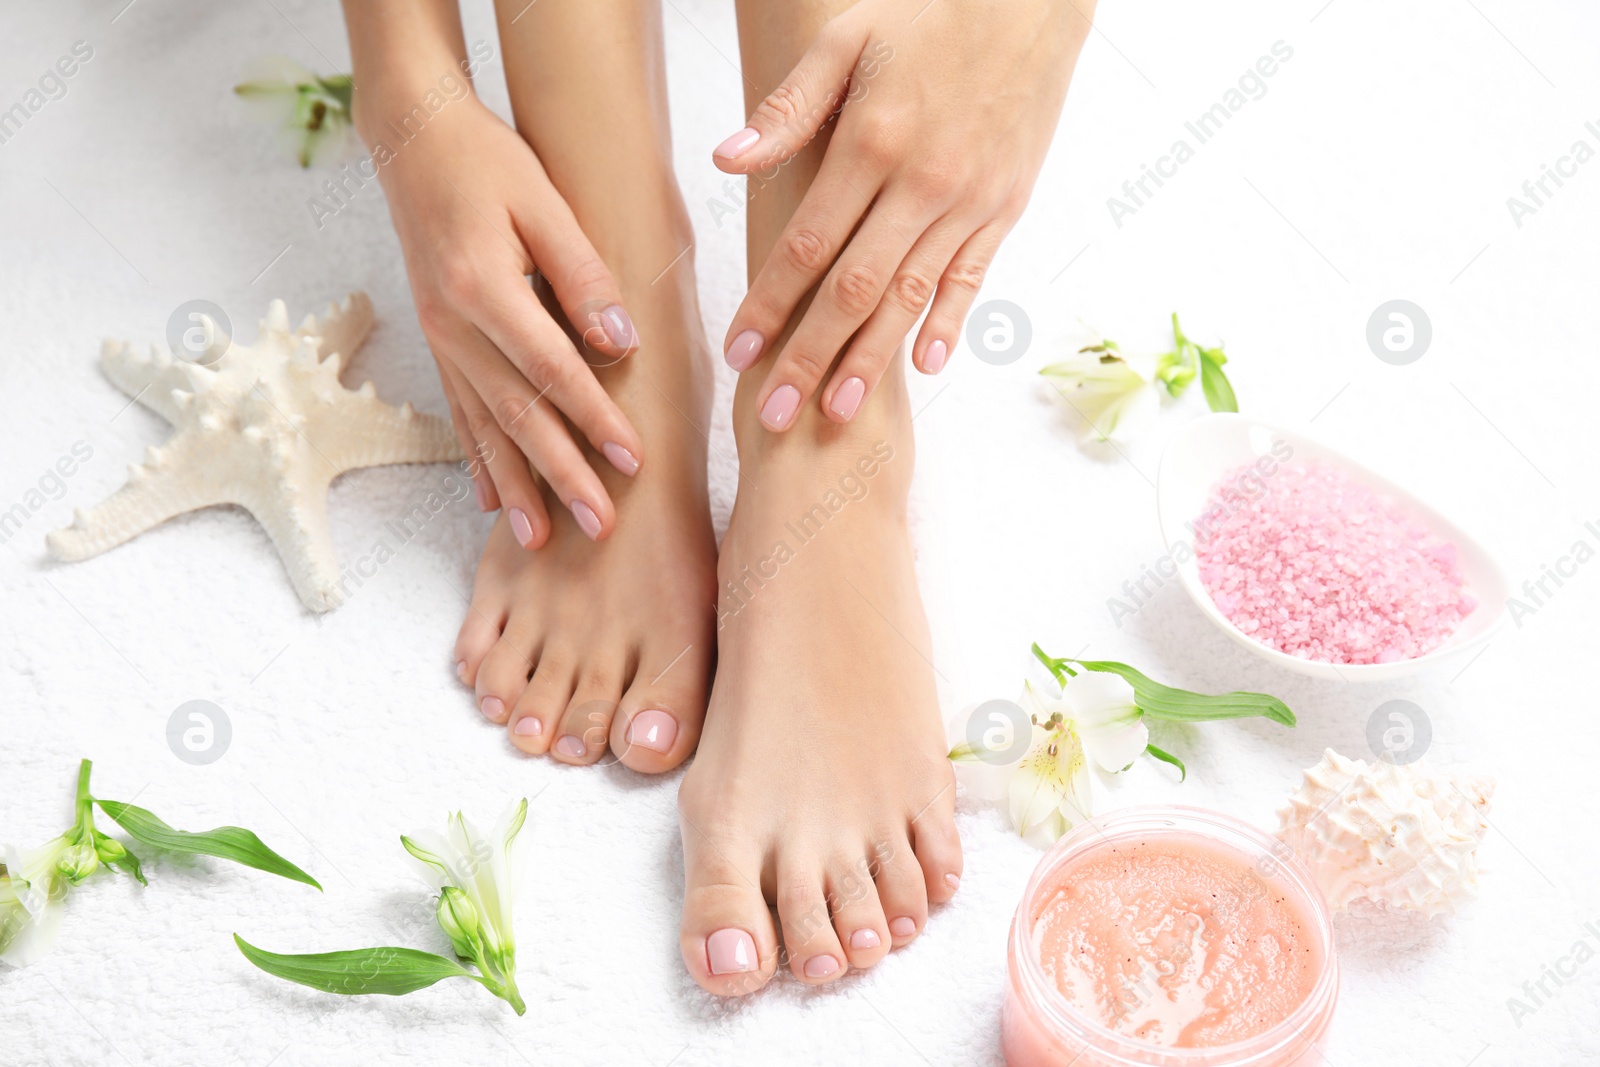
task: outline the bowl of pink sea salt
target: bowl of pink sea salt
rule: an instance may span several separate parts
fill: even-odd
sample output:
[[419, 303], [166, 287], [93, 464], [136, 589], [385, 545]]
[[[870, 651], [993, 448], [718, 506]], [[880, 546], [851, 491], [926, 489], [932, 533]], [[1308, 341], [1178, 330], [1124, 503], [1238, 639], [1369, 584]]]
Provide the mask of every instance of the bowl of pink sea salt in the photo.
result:
[[1477, 652], [1504, 621], [1509, 582], [1490, 554], [1469, 535], [1407, 490], [1310, 438], [1238, 414], [1215, 414], [1196, 421], [1172, 438], [1163, 455], [1157, 486], [1166, 568], [1175, 572], [1202, 611], [1240, 644], [1280, 665], [1303, 674], [1349, 681], [1390, 679]]

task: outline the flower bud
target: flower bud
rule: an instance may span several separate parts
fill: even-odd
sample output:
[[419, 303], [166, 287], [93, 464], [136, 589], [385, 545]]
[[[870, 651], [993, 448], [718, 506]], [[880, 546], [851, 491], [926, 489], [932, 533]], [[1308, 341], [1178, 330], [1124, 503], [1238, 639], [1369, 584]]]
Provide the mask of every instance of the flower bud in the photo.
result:
[[441, 928], [447, 933], [458, 956], [467, 959], [476, 959], [481, 951], [482, 920], [477, 908], [469, 896], [456, 886], [444, 886], [441, 891], [436, 915]]

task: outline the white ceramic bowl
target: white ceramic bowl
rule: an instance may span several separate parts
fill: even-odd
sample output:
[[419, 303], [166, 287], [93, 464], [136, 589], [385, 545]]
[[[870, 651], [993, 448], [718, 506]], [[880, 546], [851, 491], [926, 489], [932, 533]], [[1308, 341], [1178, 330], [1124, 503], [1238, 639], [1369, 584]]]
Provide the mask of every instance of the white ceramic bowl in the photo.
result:
[[[1297, 673], [1331, 680], [1379, 682], [1429, 670], [1446, 661], [1465, 660], [1480, 649], [1506, 620], [1509, 583], [1503, 569], [1475, 539], [1410, 492], [1316, 440], [1240, 414], [1215, 413], [1195, 421], [1177, 433], [1166, 446], [1160, 464], [1157, 487], [1159, 524], [1168, 557], [1188, 556], [1177, 568], [1182, 584], [1203, 613], [1234, 640], [1270, 662]], [[1187, 525], [1205, 511], [1212, 489], [1231, 472], [1272, 454], [1275, 441], [1292, 448], [1292, 462], [1323, 461], [1340, 464], [1365, 483], [1406, 503], [1415, 515], [1445, 539], [1455, 544], [1467, 591], [1478, 604], [1443, 645], [1422, 656], [1390, 663], [1355, 665], [1322, 663], [1285, 654], [1244, 634], [1216, 607], [1201, 581]], [[1192, 551], [1178, 554], [1179, 545], [1188, 545]]]

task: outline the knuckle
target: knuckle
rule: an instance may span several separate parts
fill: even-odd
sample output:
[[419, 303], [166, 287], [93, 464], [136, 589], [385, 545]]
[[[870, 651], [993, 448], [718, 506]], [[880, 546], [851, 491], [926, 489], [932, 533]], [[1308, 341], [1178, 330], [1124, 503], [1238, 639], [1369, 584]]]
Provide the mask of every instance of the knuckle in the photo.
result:
[[610, 287], [612, 280], [611, 271], [597, 255], [586, 255], [570, 268], [567, 274], [567, 282], [570, 287], [582, 291]]
[[838, 273], [831, 286], [833, 300], [843, 310], [853, 316], [864, 316], [874, 308], [881, 288], [877, 272], [865, 264], [857, 264]]
[[430, 289], [419, 291], [416, 295], [416, 308], [419, 324], [425, 336], [431, 339], [441, 336], [446, 332], [453, 318], [453, 313], [447, 297], [441, 292]]
[[510, 394], [495, 400], [493, 408], [493, 416], [496, 424], [509, 435], [514, 435], [514, 429], [533, 402], [533, 398], [520, 394]]
[[960, 185], [960, 174], [955, 163], [941, 157], [930, 157], [918, 163], [912, 170], [908, 179], [913, 193], [925, 199], [941, 201], [955, 193]]
[[902, 309], [914, 314], [921, 312], [931, 298], [934, 290], [933, 284], [923, 276], [912, 271], [903, 271], [895, 277], [890, 290], [894, 299]]
[[981, 289], [986, 273], [986, 265], [976, 261], [967, 260], [953, 263], [943, 275], [943, 283], [969, 296], [974, 295]]
[[795, 266], [806, 272], [813, 272], [821, 269], [826, 265], [828, 249], [825, 241], [814, 229], [803, 227], [788, 230], [784, 238], [784, 249], [786, 257]]
[[814, 384], [820, 380], [831, 364], [831, 360], [825, 359], [804, 348], [793, 348], [785, 353], [784, 360], [789, 366], [805, 383]]
[[788, 126], [798, 121], [805, 114], [806, 100], [804, 92], [797, 86], [785, 82], [766, 97], [756, 108], [755, 115], [770, 124], [777, 126]]
[[854, 121], [851, 142], [852, 151], [868, 162], [885, 169], [901, 157], [897, 122], [874, 111], [865, 111]]
[[449, 251], [440, 255], [436, 266], [439, 292], [447, 303], [457, 306], [468, 306], [475, 301], [478, 290], [478, 269], [472, 257], [456, 251]]

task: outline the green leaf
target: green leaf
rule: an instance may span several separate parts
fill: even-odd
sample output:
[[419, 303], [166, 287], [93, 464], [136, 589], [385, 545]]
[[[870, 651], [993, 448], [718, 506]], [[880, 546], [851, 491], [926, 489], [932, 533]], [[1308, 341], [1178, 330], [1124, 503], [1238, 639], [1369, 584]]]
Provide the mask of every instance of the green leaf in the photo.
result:
[[1220, 349], [1202, 349], [1200, 351], [1200, 374], [1203, 393], [1211, 410], [1215, 412], [1238, 412], [1238, 405], [1235, 393], [1221, 366], [1227, 360]]
[[1282, 700], [1266, 694], [1238, 691], [1217, 695], [1201, 694], [1161, 684], [1126, 664], [1110, 661], [1067, 660], [1089, 671], [1118, 674], [1134, 688], [1136, 703], [1145, 714], [1158, 719], [1186, 722], [1208, 721], [1260, 716], [1289, 727], [1296, 726], [1296, 716]]
[[1180, 782], [1186, 780], [1186, 769], [1182, 761], [1177, 757], [1151, 744], [1147, 744], [1146, 754], [1156, 759], [1177, 767], [1181, 773]]
[[404, 995], [430, 986], [446, 978], [465, 977], [483, 983], [483, 979], [447, 957], [410, 948], [382, 947], [321, 953], [288, 955], [265, 951], [250, 944], [235, 934], [234, 940], [245, 957], [259, 969], [278, 977], [326, 992], [344, 995]]
[[132, 876], [142, 885], [148, 885], [137, 855], [107, 835], [95, 830], [94, 840], [97, 853], [102, 863]]
[[321, 889], [320, 884], [310, 875], [269, 848], [251, 831], [238, 827], [226, 826], [203, 832], [193, 833], [174, 829], [149, 811], [130, 804], [96, 798], [95, 803], [137, 841], [168, 851], [211, 856], [231, 861]]
[[1036, 641], [1032, 646], [1032, 653], [1048, 669], [1059, 685], [1064, 688], [1068, 677], [1074, 677], [1076, 673], [1068, 664], [1069, 660], [1052, 658], [1043, 651]]

